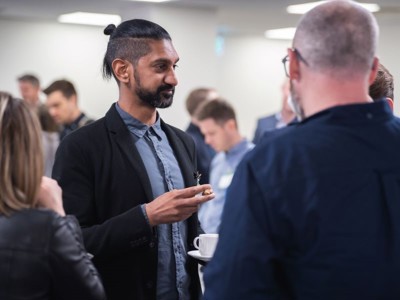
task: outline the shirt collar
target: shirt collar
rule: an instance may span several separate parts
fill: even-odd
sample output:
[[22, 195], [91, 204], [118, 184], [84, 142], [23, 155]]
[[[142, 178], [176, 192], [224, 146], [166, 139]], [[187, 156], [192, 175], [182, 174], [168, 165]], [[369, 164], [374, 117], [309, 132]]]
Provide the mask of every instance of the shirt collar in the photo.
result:
[[68, 124], [65, 124], [64, 127], [68, 129], [74, 130], [78, 128], [79, 123], [84, 116], [85, 116], [84, 113], [81, 113], [74, 121]]
[[322, 111], [315, 114], [298, 123], [303, 124], [323, 119], [325, 120], [340, 121], [342, 124], [357, 123], [363, 120], [367, 121], [379, 121], [387, 119], [390, 119], [394, 117], [393, 113], [390, 108], [386, 101], [379, 101], [371, 103], [353, 104], [336, 106]]
[[[158, 139], [161, 139], [161, 135], [160, 132], [162, 131], [161, 126], [160, 118], [158, 113], [157, 111], [156, 122], [150, 126], [141, 122], [122, 109], [117, 102], [116, 104], [116, 108], [123, 121], [127, 127], [129, 131], [139, 138], [141, 138], [145, 135], [147, 131], [151, 134], [156, 135]], [[154, 129], [149, 131], [149, 130], [150, 128]]]
[[234, 155], [238, 153], [241, 153], [247, 148], [247, 144], [248, 142], [246, 138], [243, 138], [240, 142], [227, 151], [225, 152], [226, 156], [230, 156]]

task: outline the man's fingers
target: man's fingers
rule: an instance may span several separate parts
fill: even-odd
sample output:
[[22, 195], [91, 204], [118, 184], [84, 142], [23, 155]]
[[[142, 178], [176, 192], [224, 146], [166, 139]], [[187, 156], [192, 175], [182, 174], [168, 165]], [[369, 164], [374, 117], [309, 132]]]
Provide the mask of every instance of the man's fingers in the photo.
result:
[[211, 200], [216, 196], [213, 194], [209, 194], [211, 195], [197, 195], [193, 197], [182, 200], [181, 204], [182, 204], [183, 207], [191, 207], [196, 209], [197, 211], [198, 205]]
[[194, 196], [198, 194], [202, 194], [204, 192], [208, 190], [212, 190], [212, 188], [210, 184], [203, 184], [205, 185], [201, 185], [189, 187], [178, 191], [182, 192], [181, 193], [181, 196], [185, 198], [189, 198]]
[[194, 197], [197, 201], [197, 203], [198, 205], [211, 200], [215, 197], [215, 195], [212, 191], [212, 193], [207, 195], [196, 196]]

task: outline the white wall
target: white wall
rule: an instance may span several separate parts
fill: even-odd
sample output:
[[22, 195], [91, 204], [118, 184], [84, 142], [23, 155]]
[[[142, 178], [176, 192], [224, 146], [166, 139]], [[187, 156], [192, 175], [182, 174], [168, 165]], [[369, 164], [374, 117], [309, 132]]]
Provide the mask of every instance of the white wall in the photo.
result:
[[252, 140], [257, 118], [279, 111], [282, 101], [280, 88], [285, 78], [285, 74], [281, 60], [286, 54], [286, 50], [291, 44], [287, 41], [270, 41], [260, 37], [225, 37], [225, 50], [218, 62], [218, 80], [217, 85], [219, 90], [228, 101], [232, 102], [235, 108], [241, 133]]

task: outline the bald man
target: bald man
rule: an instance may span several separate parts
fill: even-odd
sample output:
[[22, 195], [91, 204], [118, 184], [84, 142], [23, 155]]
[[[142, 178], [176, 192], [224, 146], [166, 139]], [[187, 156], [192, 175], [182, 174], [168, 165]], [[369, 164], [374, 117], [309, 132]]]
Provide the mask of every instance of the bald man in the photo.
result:
[[237, 169], [228, 192], [220, 229], [220, 238], [214, 257], [205, 269], [205, 299], [241, 299], [352, 300], [400, 299], [400, 198], [400, 158], [398, 154], [400, 147], [400, 120], [394, 116], [385, 101], [373, 102], [367, 90], [376, 77], [379, 62], [376, 56], [376, 48], [378, 41], [378, 26], [374, 16], [353, 1], [332, 0], [320, 5], [305, 14], [298, 25], [292, 46], [283, 62], [290, 62], [287, 69], [291, 84], [291, 97], [300, 123], [281, 130], [271, 138], [265, 138], [244, 159]]

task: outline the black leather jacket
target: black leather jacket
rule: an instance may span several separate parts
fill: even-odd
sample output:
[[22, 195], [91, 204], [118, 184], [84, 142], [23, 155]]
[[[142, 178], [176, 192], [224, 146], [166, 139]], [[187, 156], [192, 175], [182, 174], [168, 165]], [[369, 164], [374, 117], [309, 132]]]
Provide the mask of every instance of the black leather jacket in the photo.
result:
[[43, 209], [26, 209], [14, 213], [8, 217], [0, 214], [0, 300], [22, 299], [37, 300], [51, 299], [58, 300], [66, 299], [71, 300], [90, 300], [105, 299], [103, 287], [97, 272], [83, 246], [80, 228], [75, 217], [71, 216], [62, 217], [52, 211]]

